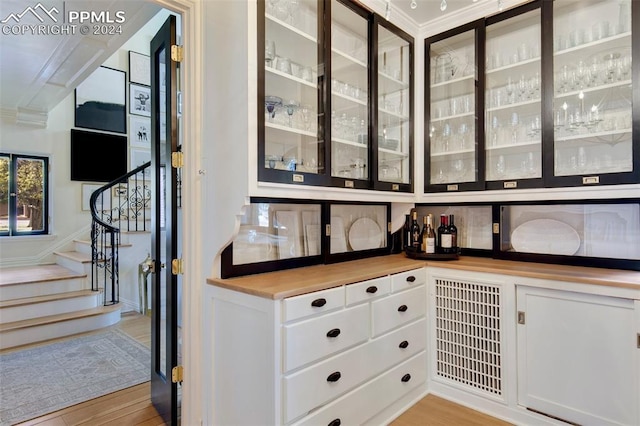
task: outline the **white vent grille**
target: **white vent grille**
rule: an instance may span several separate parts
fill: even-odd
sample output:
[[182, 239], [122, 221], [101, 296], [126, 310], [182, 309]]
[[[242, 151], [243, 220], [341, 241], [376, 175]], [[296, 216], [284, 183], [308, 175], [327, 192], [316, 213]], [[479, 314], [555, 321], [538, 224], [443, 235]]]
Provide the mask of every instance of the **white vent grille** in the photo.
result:
[[501, 353], [500, 288], [496, 286], [463, 282], [456, 280], [436, 279], [436, 336], [437, 358], [436, 375], [494, 395], [502, 395]]

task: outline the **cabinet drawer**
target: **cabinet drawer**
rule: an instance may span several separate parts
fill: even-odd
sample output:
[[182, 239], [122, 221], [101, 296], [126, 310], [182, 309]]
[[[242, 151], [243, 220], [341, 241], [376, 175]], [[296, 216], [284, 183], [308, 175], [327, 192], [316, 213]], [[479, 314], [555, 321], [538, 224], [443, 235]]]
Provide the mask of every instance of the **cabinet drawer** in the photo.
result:
[[298, 296], [287, 298], [283, 300], [284, 318], [285, 322], [336, 309], [344, 306], [345, 298], [345, 293], [344, 286], [334, 288], [315, 292]]
[[284, 377], [283, 383], [284, 401], [284, 416], [287, 423], [332, 400], [417, 353], [424, 350], [426, 345], [426, 320], [422, 319], [382, 337], [361, 345], [300, 371]]
[[370, 326], [368, 305], [362, 305], [288, 325], [284, 327], [284, 349], [285, 361], [284, 370], [288, 371], [296, 368], [359, 343], [366, 341], [369, 337]]
[[351, 284], [346, 286], [346, 302], [347, 306], [376, 298], [390, 293], [391, 283], [390, 277], [388, 276], [353, 284]]
[[422, 285], [426, 282], [426, 272], [425, 268], [421, 268], [401, 273], [395, 274], [391, 276], [392, 287], [391, 291], [396, 292], [415, 287]]
[[426, 311], [426, 287], [422, 285], [416, 288], [392, 295], [383, 299], [372, 302], [372, 324], [373, 336], [377, 336], [405, 323], [425, 315]]
[[424, 351], [377, 377], [364, 385], [357, 388], [333, 402], [321, 408], [294, 425], [297, 426], [306, 425], [310, 426], [336, 424], [338, 420], [341, 425], [358, 425], [363, 423], [416, 387], [425, 382], [426, 378], [426, 352]]

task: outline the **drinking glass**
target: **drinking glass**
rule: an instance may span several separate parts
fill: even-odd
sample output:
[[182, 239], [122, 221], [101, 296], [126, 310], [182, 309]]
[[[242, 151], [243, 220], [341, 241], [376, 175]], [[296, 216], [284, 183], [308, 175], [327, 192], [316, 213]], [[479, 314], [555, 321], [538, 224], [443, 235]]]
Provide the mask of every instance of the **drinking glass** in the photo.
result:
[[277, 57], [276, 65], [278, 70], [284, 73], [289, 74], [292, 72], [290, 59], [285, 57]]
[[265, 61], [266, 65], [271, 67], [274, 59], [275, 59], [276, 55], [276, 49], [275, 42], [272, 40], [266, 40], [265, 43]]

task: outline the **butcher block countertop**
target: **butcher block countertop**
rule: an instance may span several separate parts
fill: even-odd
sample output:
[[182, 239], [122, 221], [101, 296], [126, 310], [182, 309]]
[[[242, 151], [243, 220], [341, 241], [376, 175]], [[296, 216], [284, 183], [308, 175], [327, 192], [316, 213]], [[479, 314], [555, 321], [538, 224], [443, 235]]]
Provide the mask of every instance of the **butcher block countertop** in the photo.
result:
[[325, 265], [319, 265], [226, 279], [216, 278], [206, 279], [209, 284], [274, 300], [280, 299], [380, 277], [426, 266], [511, 275], [525, 277], [636, 289], [640, 290], [640, 272], [620, 270], [522, 262], [475, 257], [462, 257], [458, 260], [446, 261], [429, 261], [408, 259], [403, 253]]

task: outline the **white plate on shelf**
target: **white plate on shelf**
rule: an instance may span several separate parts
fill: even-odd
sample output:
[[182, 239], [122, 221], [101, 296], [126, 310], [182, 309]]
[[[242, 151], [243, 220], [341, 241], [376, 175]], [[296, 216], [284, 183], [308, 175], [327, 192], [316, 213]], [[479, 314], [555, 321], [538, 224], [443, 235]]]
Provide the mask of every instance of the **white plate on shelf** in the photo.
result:
[[511, 234], [511, 244], [515, 251], [527, 253], [553, 254], [560, 255], [573, 255], [579, 250], [581, 242], [580, 236], [574, 228], [563, 222], [552, 219], [536, 219], [524, 223], [517, 227]]
[[364, 217], [354, 221], [349, 230], [349, 243], [353, 251], [380, 248], [382, 243], [382, 232], [380, 226], [372, 219]]

